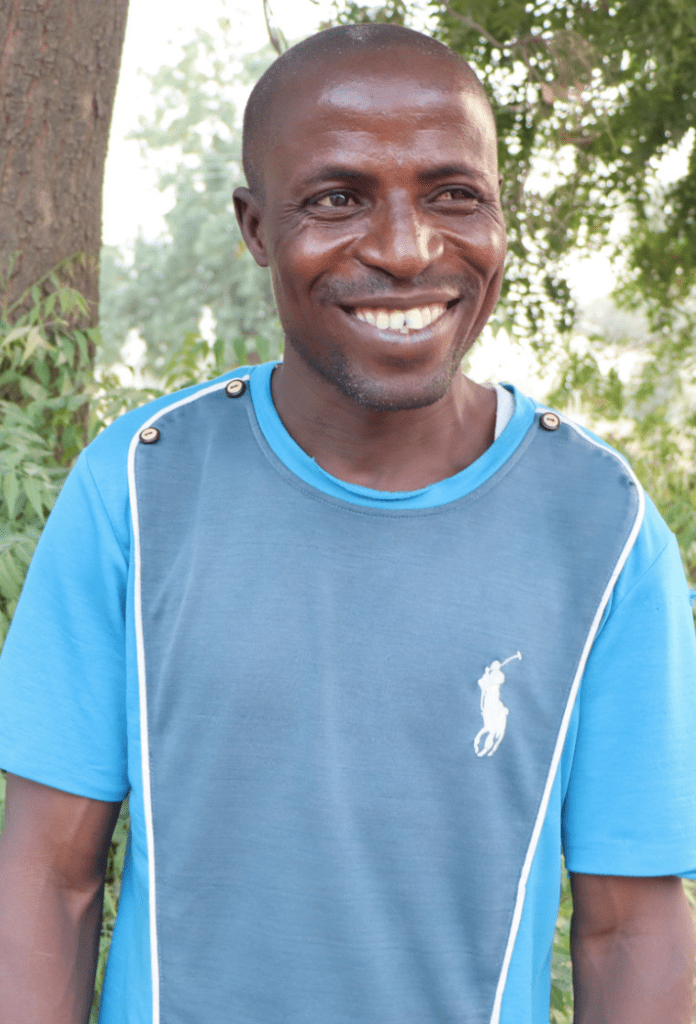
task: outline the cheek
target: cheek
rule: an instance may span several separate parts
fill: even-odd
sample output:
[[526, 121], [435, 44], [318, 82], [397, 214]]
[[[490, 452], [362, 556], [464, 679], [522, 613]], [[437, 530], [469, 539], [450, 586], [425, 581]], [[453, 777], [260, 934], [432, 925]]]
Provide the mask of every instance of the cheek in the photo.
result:
[[506, 236], [504, 230], [498, 227], [491, 229], [490, 225], [481, 225], [481, 227], [470, 234], [467, 239], [468, 258], [476, 265], [489, 274], [495, 273], [503, 262], [506, 254]]
[[507, 242], [506, 233], [503, 226], [495, 226], [493, 229], [483, 234], [480, 244], [483, 252], [488, 252], [491, 263], [495, 264], [495, 268], [504, 261], [507, 249]]
[[308, 227], [289, 240], [282, 240], [274, 248], [272, 261], [275, 268], [281, 268], [279, 273], [282, 278], [295, 280], [297, 291], [309, 288], [325, 274], [333, 274], [338, 270], [353, 239], [353, 233], [349, 234], [344, 231]]

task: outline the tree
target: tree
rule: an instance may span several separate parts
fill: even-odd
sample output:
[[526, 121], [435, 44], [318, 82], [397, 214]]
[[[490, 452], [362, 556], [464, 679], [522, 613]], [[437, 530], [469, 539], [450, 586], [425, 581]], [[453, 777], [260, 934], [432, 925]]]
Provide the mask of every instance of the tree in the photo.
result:
[[67, 258], [81, 253], [83, 259], [73, 263], [73, 282], [88, 302], [85, 327], [97, 324], [98, 281], [97, 263], [101, 238], [101, 207], [103, 174], [111, 116], [125, 28], [128, 0], [51, 0], [24, 0], [20, 3], [4, 3], [0, 8], [0, 99], [4, 120], [0, 133], [0, 272], [10, 280], [6, 308], [11, 308], [28, 287], [41, 280], [41, 287], [50, 290], [54, 287], [45, 275]]
[[108, 133], [126, 20], [127, 0], [111, 0], [97, 5], [90, 0], [25, 0], [0, 7], [0, 98], [4, 115], [0, 136], [0, 616], [0, 643], [4, 638], [36, 542], [67, 471], [82, 448], [98, 428], [98, 420], [90, 419], [90, 400], [98, 395], [92, 372], [97, 339], [98, 259], [101, 230], [101, 192]]
[[140, 128], [130, 136], [140, 141], [144, 155], [154, 152], [172, 154], [172, 168], [159, 175], [159, 190], [173, 189], [176, 201], [166, 217], [167, 234], [153, 242], [136, 239], [132, 261], [115, 247], [105, 247], [102, 256], [102, 291], [101, 316], [104, 345], [100, 360], [107, 365], [116, 361], [129, 331], [136, 330], [147, 346], [143, 369], [160, 380], [186, 336], [190, 340], [199, 335], [202, 316], [210, 317], [221, 345], [220, 364], [228, 367], [252, 359], [265, 360], [281, 351], [282, 337], [268, 274], [258, 267], [247, 252], [238, 230], [232, 202], [232, 188], [242, 183], [241, 140], [237, 102], [240, 87], [255, 81], [276, 56], [270, 45], [258, 53], [242, 57], [229, 21], [222, 21], [216, 37], [202, 31], [183, 50], [182, 58], [175, 67], [164, 67], [151, 79], [156, 105], [152, 119], [141, 118]]
[[[535, 5], [516, 0], [499, 4], [484, 0], [431, 3], [438, 17], [438, 36], [475, 64], [490, 87], [500, 132], [500, 152], [504, 181], [504, 204], [510, 216], [513, 264], [521, 281], [529, 265], [551, 265], [557, 279], [563, 257], [578, 247], [595, 251], [608, 243], [627, 273], [620, 297], [642, 303], [657, 330], [678, 320], [696, 285], [696, 153], [693, 103], [696, 93], [696, 8], [679, 0], [652, 0], [637, 5], [626, 0], [551, 0]], [[669, 187], [660, 187], [655, 171], [661, 157], [685, 141], [691, 153], [689, 171]], [[542, 159], [554, 159], [556, 181], [546, 188], [529, 180]], [[631, 230], [612, 242], [610, 232], [618, 212], [628, 216]], [[556, 283], [547, 272], [543, 279], [547, 298], [558, 304]]]

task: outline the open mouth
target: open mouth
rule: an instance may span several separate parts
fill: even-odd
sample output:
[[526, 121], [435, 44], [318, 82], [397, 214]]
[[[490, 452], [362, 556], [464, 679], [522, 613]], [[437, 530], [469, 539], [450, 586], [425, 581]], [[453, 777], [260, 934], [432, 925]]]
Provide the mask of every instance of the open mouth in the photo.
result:
[[424, 329], [437, 321], [453, 306], [457, 303], [459, 299], [455, 299], [447, 303], [437, 303], [400, 310], [387, 308], [359, 307], [344, 307], [345, 311], [363, 322], [382, 330], [387, 330], [403, 334], [410, 334]]

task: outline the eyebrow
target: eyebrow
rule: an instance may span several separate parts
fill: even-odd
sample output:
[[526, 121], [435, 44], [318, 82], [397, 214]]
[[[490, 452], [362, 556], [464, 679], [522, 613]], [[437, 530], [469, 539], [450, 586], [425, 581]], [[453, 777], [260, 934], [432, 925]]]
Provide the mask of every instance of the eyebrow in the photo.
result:
[[442, 178], [456, 176], [472, 176], [481, 179], [486, 177], [485, 173], [475, 168], [465, 164], [447, 164], [423, 171], [418, 174], [418, 180], [425, 183]]
[[[303, 189], [309, 188], [331, 180], [350, 180], [368, 185], [378, 183], [375, 176], [347, 165], [328, 165], [321, 168], [315, 173], [300, 182]], [[426, 184], [443, 178], [455, 176], [472, 176], [478, 179], [485, 179], [486, 174], [465, 164], [456, 164], [452, 163], [438, 166], [419, 172], [417, 176], [419, 182]]]
[[376, 180], [374, 176], [350, 167], [343, 165], [329, 165], [319, 169], [316, 173], [301, 181], [301, 188], [310, 188], [325, 181], [338, 179], [345, 180], [361, 181], [367, 183], [375, 183]]

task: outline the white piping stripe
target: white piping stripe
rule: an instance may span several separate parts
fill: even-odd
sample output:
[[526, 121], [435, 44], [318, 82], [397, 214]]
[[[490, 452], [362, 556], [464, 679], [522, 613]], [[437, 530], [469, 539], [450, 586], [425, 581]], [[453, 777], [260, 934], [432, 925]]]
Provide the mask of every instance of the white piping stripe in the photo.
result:
[[[152, 1024], [160, 1024], [160, 986], [156, 910], [154, 839], [149, 758], [149, 738], [147, 708], [146, 671], [142, 617], [141, 570], [140, 536], [135, 471], [135, 455], [141, 432], [159, 419], [164, 414], [212, 392], [225, 388], [232, 377], [203, 389], [159, 410], [140, 426], [130, 442], [128, 460], [129, 493], [134, 540], [134, 609], [138, 671], [141, 749], [141, 762], [145, 824], [148, 858], [149, 920], [152, 997]], [[237, 379], [249, 380], [249, 374]]]
[[[639, 507], [633, 527], [614, 569], [598, 607], [586, 641], [564, 714], [539, 810], [523, 867], [507, 946], [496, 992], [490, 1024], [499, 1024], [503, 996], [512, 955], [521, 920], [526, 892], [526, 886], [546, 814], [555, 777], [562, 754], [569, 723], [582, 675], [605, 608], [620, 573], [637, 538], [643, 520], [645, 508], [645, 497], [643, 489], [630, 465], [619, 453], [601, 444], [591, 437], [576, 423], [557, 413], [561, 421], [577, 432], [587, 441], [618, 459], [629, 472], [636, 485], [639, 499]], [[543, 407], [537, 407], [536, 412], [549, 411]]]
[[141, 605], [140, 539], [134, 460], [136, 447], [139, 442], [140, 429], [130, 442], [128, 468], [131, 511], [134, 540], [134, 610], [138, 669], [142, 779], [148, 862], [149, 921], [152, 994], [152, 1024], [159, 1024], [159, 970], [156, 923], [154, 840], [149, 763], [149, 740], [147, 720], [147, 707], [145, 681], [145, 665]]

